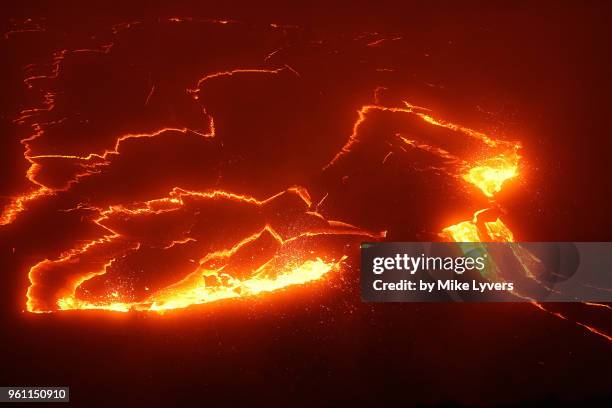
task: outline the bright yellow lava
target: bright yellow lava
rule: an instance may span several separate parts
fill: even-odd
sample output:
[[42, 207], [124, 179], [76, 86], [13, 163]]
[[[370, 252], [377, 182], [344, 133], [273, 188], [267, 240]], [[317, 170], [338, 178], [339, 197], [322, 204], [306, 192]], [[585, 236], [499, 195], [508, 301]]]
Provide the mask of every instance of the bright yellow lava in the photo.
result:
[[[249, 278], [242, 280], [214, 271], [199, 271], [187, 277], [182, 281], [165, 289], [149, 299], [146, 303], [150, 303], [149, 310], [160, 311], [181, 308], [196, 304], [200, 304], [225, 299], [255, 295], [265, 292], [271, 292], [289, 286], [303, 284], [320, 279], [325, 275], [338, 267], [340, 262], [326, 262], [318, 258], [314, 260], [308, 260], [300, 264], [286, 265], [284, 269], [273, 277], [267, 276], [265, 268]], [[215, 280], [223, 281], [223, 285], [215, 285], [207, 286], [206, 281], [211, 277]]]
[[466, 221], [447, 227], [443, 229], [443, 233], [451, 238], [454, 242], [478, 242], [481, 240], [479, 234], [478, 229], [476, 224], [471, 221]]
[[487, 197], [492, 197], [502, 189], [502, 185], [508, 180], [518, 175], [518, 169], [519, 155], [515, 152], [507, 154], [502, 154], [485, 160], [472, 167], [463, 175], [463, 179], [479, 188]]
[[494, 221], [488, 222], [484, 222], [484, 231], [480, 230], [476, 215], [483, 210], [475, 214], [474, 219], [470, 221], [464, 221], [447, 227], [442, 230], [443, 235], [456, 242], [514, 242], [514, 237], [512, 231], [498, 218]]
[[485, 227], [489, 236], [493, 241], [500, 242], [514, 242], [514, 236], [512, 232], [501, 220], [502, 219], [497, 218], [495, 222], [485, 222]]
[[207, 303], [225, 299], [257, 295], [261, 293], [275, 291], [290, 286], [303, 284], [321, 279], [324, 275], [338, 268], [345, 257], [336, 262], [326, 262], [318, 258], [314, 260], [308, 260], [300, 264], [287, 264], [282, 271], [271, 277], [265, 265], [244, 281], [222, 273], [222, 269], [218, 271], [209, 270], [203, 271], [199, 269], [182, 280], [156, 293], [142, 302], [123, 302], [113, 301], [106, 303], [95, 303], [81, 300], [72, 294], [58, 300], [57, 305], [60, 310], [88, 309], [93, 310], [97, 309], [124, 312], [132, 310], [146, 310], [162, 312], [167, 310], [184, 308], [193, 305]]

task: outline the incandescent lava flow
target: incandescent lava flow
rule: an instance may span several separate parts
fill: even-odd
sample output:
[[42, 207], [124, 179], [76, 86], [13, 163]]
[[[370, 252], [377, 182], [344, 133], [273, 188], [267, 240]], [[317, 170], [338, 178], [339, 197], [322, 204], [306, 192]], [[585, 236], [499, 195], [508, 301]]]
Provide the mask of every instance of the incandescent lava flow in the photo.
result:
[[[473, 129], [423, 106], [424, 96], [413, 100], [406, 86], [422, 96], [429, 83], [407, 79], [406, 69], [382, 51], [406, 46], [407, 37], [362, 32], [325, 41], [299, 27], [276, 24], [259, 25], [230, 20], [203, 20], [175, 17], [151, 21], [131, 21], [93, 30], [57, 50], [52, 42], [31, 61], [24, 61], [23, 108], [15, 112], [13, 124], [22, 133], [19, 142], [24, 170], [0, 214], [1, 227], [10, 235], [43, 223], [48, 229], [30, 242], [15, 240], [14, 250], [28, 254], [26, 308], [31, 313], [78, 309], [164, 311], [225, 299], [253, 296], [319, 280], [353, 262], [359, 241], [378, 239], [404, 240], [515, 241], [515, 236], [499, 195], [522, 183], [522, 143]], [[5, 41], [31, 46], [47, 28], [26, 20], [5, 35]], [[450, 225], [444, 220], [457, 219], [457, 212], [468, 218]]]
[[[228, 298], [253, 295], [319, 279], [340, 266], [344, 258], [331, 237], [340, 235], [378, 237], [341, 222], [325, 220], [320, 214], [309, 210], [311, 203], [305, 189], [292, 188], [264, 201], [219, 191], [199, 193], [176, 189], [166, 198], [133, 204], [129, 208], [118, 206], [101, 211], [95, 222], [107, 231], [107, 235], [69, 251], [54, 261], [45, 260], [31, 268], [27, 310], [35, 312], [72, 309], [143, 310], [166, 310]], [[153, 275], [149, 274], [135, 279], [124, 271], [132, 265], [151, 259], [164, 266]], [[229, 223], [236, 225], [231, 232], [221, 234]], [[138, 281], [145, 286], [139, 291], [132, 287]], [[227, 241], [235, 243], [227, 249], [221, 246]]]

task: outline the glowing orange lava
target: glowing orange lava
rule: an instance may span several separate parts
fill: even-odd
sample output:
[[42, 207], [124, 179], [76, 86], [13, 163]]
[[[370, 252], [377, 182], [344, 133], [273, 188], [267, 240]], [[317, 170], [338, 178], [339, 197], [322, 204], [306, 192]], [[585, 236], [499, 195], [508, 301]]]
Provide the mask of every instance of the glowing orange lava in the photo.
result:
[[[308, 250], [312, 245], [311, 240], [329, 236], [364, 236], [374, 240], [383, 237], [384, 233], [374, 234], [338, 221], [328, 221], [314, 210], [307, 190], [295, 186], [265, 200], [223, 191], [195, 192], [176, 189], [167, 197], [127, 206], [115, 206], [99, 211], [100, 216], [94, 222], [109, 233], [69, 251], [54, 260], [45, 260], [33, 266], [29, 273], [31, 284], [28, 290], [27, 310], [33, 312], [46, 312], [76, 309], [99, 309], [117, 311], [142, 310], [163, 311], [230, 298], [251, 296], [317, 280], [339, 267], [346, 257], [343, 253], [335, 257], [326, 250]], [[199, 219], [200, 208], [208, 206], [238, 206], [256, 214], [280, 203], [285, 203], [289, 212], [302, 211], [293, 230], [282, 233], [266, 222], [259, 230], [245, 237], [228, 249], [221, 249], [205, 254], [188, 274], [174, 283], [154, 290], [151, 294], [140, 300], [124, 300], [131, 295], [115, 289], [107, 291], [103, 297], [93, 300], [80, 298], [79, 293], [83, 285], [96, 278], [103, 277], [118, 260], [135, 255], [141, 248], [153, 246], [148, 237], [137, 238], [134, 232], [126, 232], [111, 224], [132, 221], [136, 224], [153, 216], [165, 219], [186, 218], [198, 223], [207, 221]], [[180, 237], [162, 235], [159, 252], [163, 253], [173, 248], [190, 245], [197, 249], [202, 244], [200, 235], [184, 237], [190, 231], [180, 232]], [[255, 249], [255, 253], [269, 251], [269, 255], [248, 266], [240, 262]]]
[[[40, 261], [28, 270], [27, 311], [40, 313], [64, 310], [96, 309], [126, 312], [132, 310], [163, 311], [226, 299], [253, 296], [319, 280], [339, 269], [347, 258], [345, 246], [335, 247], [325, 240], [340, 236], [347, 240], [360, 238], [381, 239], [385, 233], [373, 233], [341, 221], [327, 219], [318, 210], [328, 193], [314, 205], [305, 187], [288, 188], [265, 200], [221, 190], [188, 191], [176, 186], [166, 197], [140, 202], [125, 202], [100, 209], [83, 202], [76, 208], [86, 208], [94, 214], [83, 220], [102, 230], [97, 238], [74, 246], [60, 255]], [[378, 86], [374, 91], [374, 103], [360, 106], [347, 141], [323, 168], [323, 172], [336, 164], [360, 142], [362, 127], [372, 113], [385, 112], [411, 119], [428, 129], [449, 130], [450, 137], [464, 138], [477, 148], [471, 153], [460, 152], [410, 134], [395, 134], [389, 145], [400, 144], [402, 150], [415, 149], [443, 160], [442, 171], [461, 184], [470, 195], [485, 196], [493, 208], [497, 207], [496, 196], [511, 179], [520, 178], [520, 142], [504, 140], [437, 117], [431, 110], [405, 101], [387, 105], [380, 101], [386, 86]], [[31, 142], [44, 136], [49, 125], [63, 121], [45, 122], [43, 117], [55, 109], [59, 92], [40, 87], [41, 104], [21, 111], [13, 121], [32, 130], [29, 136], [21, 140], [28, 169], [24, 175], [32, 188], [11, 198], [0, 215], [0, 225], [11, 224], [21, 214], [28, 211], [28, 203], [51, 195], [69, 191], [84, 178], [111, 164], [111, 158], [121, 155], [124, 142], [134, 139], [149, 141], [167, 132], [192, 133], [207, 139], [217, 137], [214, 119], [203, 107], [204, 130], [164, 124], [145, 131], [114, 135], [114, 142], [97, 151], [76, 155], [53, 151], [46, 154], [33, 154]], [[123, 264], [125, 260], [139, 259], [147, 251], [153, 252], [161, 260], [173, 254], [179, 260], [180, 274], [139, 294], [129, 285], [95, 286], [122, 268], [134, 272]], [[515, 242], [514, 232], [498, 217], [491, 221], [481, 221], [478, 216], [489, 209], [475, 211], [473, 218], [443, 228], [440, 235], [445, 239], [461, 242]], [[273, 67], [254, 65], [221, 68], [193, 78], [192, 86], [184, 90], [195, 100], [199, 100], [201, 89], [212, 81], [246, 75], [276, 76], [287, 71], [302, 79], [300, 73], [285, 62], [280, 62]], [[27, 89], [32, 90], [36, 84], [57, 79], [67, 56], [79, 53], [109, 54], [115, 43], [109, 42], [90, 49], [60, 50], [52, 53], [45, 72], [30, 73], [23, 81]], [[61, 187], [53, 187], [41, 181], [41, 170], [47, 159], [80, 164], [82, 170]], [[221, 208], [225, 212], [227, 207], [249, 214], [232, 231], [223, 224], [215, 229], [208, 225]], [[368, 49], [388, 46], [403, 39], [398, 35], [382, 36], [377, 33], [369, 33], [365, 45]], [[167, 23], [200, 22], [223, 25], [234, 24], [235, 20], [198, 20], [187, 17], [170, 17]], [[262, 56], [263, 61], [277, 60], [285, 45], [276, 44]], [[43, 27], [31, 20], [24, 28], [7, 32], [5, 39], [21, 31], [44, 31]], [[113, 34], [146, 24], [140, 21], [116, 24], [111, 30]], [[144, 104], [148, 105], [153, 95], [162, 91], [149, 83]], [[391, 150], [383, 157], [382, 164], [401, 151]], [[609, 336], [587, 325], [576, 323], [610, 340]], [[541, 305], [533, 303], [540, 309], [566, 320], [562, 314], [550, 312]], [[380, 67], [376, 72], [394, 72], [393, 68]], [[285, 30], [286, 25], [270, 24], [273, 29]], [[145, 259], [142, 271], [152, 265]]]
[[519, 156], [515, 151], [510, 153], [504, 154], [486, 159], [472, 167], [463, 175], [463, 179], [479, 188], [487, 197], [492, 197], [502, 189], [502, 185], [508, 180], [518, 176], [518, 170]]

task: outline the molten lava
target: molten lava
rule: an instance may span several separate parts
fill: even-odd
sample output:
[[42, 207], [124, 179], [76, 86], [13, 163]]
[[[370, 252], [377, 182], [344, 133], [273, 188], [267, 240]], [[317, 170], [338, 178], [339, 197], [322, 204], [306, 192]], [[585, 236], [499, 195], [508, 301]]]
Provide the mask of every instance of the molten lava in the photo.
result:
[[492, 197], [497, 193], [501, 191], [503, 183], [512, 178], [518, 176], [518, 164], [520, 158], [516, 152], [512, 152], [508, 154], [502, 154], [498, 156], [486, 159], [475, 166], [470, 168], [467, 173], [462, 176], [466, 181], [476, 186], [488, 197]]
[[[194, 52], [175, 53], [172, 44], [161, 52], [155, 47], [142, 55], [134, 52], [148, 23], [137, 21], [116, 24], [100, 37], [92, 36], [90, 48], [62, 49], [49, 54], [47, 63], [27, 65], [23, 88], [40, 96], [39, 103], [19, 111], [12, 123], [28, 132], [21, 140], [27, 186], [9, 198], [0, 216], [0, 225], [7, 226], [35, 212], [36, 204], [49, 204], [47, 218], [78, 212], [81, 227], [95, 231], [94, 238], [77, 236], [55, 252], [35, 256], [37, 262], [29, 268], [26, 310], [39, 313], [79, 309], [165, 311], [229, 298], [244, 298], [322, 280], [348, 262], [351, 245], [365, 239], [384, 239], [385, 232], [370, 232], [368, 211], [322, 211], [324, 201], [359, 201], [362, 197], [345, 196], [346, 165], [354, 170], [367, 155], [381, 154], [374, 159], [378, 167], [394, 165], [412, 166], [414, 157], [423, 158], [421, 170], [445, 176], [454, 194], [469, 204], [458, 210], [472, 212], [487, 205], [470, 219], [443, 228], [439, 238], [459, 242], [513, 242], [516, 237], [500, 216], [478, 218], [501, 207], [496, 197], [512, 180], [521, 178], [521, 144], [440, 118], [437, 113], [397, 97], [386, 97], [392, 86], [378, 80], [399, 71], [390, 66], [373, 65], [366, 78], [373, 77], [374, 98], [356, 100], [353, 88], [316, 118], [316, 104], [330, 100], [336, 89], [322, 87], [330, 66], [316, 67], [323, 55], [340, 55], [335, 45], [319, 49], [321, 42], [312, 38], [300, 45], [299, 59], [286, 57], [296, 27], [267, 23], [261, 49], [242, 31], [248, 28], [235, 20], [200, 20], [186, 16], [157, 20], [155, 28], [182, 40], [197, 38]], [[317, 140], [318, 130], [308, 129], [302, 149], [317, 144], [317, 148], [290, 156], [294, 140], [306, 122], [346, 123]], [[404, 35], [365, 33], [355, 39], [368, 54], [403, 42]], [[314, 87], [318, 98], [298, 106], [301, 95], [280, 92], [275, 105], [268, 105], [267, 94], [293, 86], [303, 91]], [[96, 97], [70, 95], [77, 90], [105, 90], [97, 74], [109, 81], [122, 74], [121, 88]], [[276, 160], [301, 163], [303, 171], [258, 172]], [[136, 100], [144, 112], [120, 99], [129, 95], [127, 84], [140, 80], [147, 71]], [[9, 40], [21, 32], [37, 33], [46, 29], [32, 20], [11, 30], [3, 36]], [[329, 179], [341, 180], [336, 191], [316, 191]], [[346, 67], [356, 70], [369, 64], [361, 55]], [[271, 176], [283, 180], [263, 194]], [[153, 172], [162, 158], [171, 164], [158, 173]], [[217, 47], [217, 36], [228, 36], [228, 44]], [[313, 59], [302, 58], [312, 45], [316, 52]], [[236, 100], [235, 95], [256, 95], [255, 100]], [[181, 167], [190, 155], [198, 165]], [[378, 231], [394, 226], [381, 223], [371, 230]], [[446, 215], [441, 213], [428, 223], [433, 226]], [[103, 104], [112, 114], [97, 116]], [[265, 122], [265, 112], [273, 112], [273, 123]], [[314, 191], [319, 202], [314, 205], [307, 190]], [[366, 180], [370, 169], [354, 172]], [[174, 143], [180, 146], [170, 154], [164, 150]], [[296, 112], [294, 123], [281, 121]], [[276, 141], [258, 150], [268, 138]], [[376, 180], [389, 185], [397, 179]], [[131, 72], [140, 59], [146, 63]], [[346, 113], [347, 123], [341, 121], [339, 113]], [[265, 200], [255, 199], [282, 191]], [[88, 69], [104, 67], [92, 75]], [[108, 121], [113, 125], [97, 133]], [[348, 76], [346, 69], [334, 78]], [[355, 152], [363, 146], [363, 157]]]
[[[101, 309], [117, 311], [140, 310], [164, 311], [229, 298], [250, 296], [320, 279], [331, 271], [338, 269], [345, 256], [339, 252], [334, 256], [333, 244], [325, 238], [336, 236], [364, 236], [374, 240], [383, 237], [384, 233], [374, 234], [337, 221], [328, 221], [311, 209], [312, 203], [306, 189], [295, 187], [262, 201], [250, 197], [221, 191], [203, 192], [192, 192], [176, 189], [167, 197], [134, 204], [129, 207], [117, 206], [98, 211], [100, 215], [94, 222], [108, 233], [64, 254], [57, 259], [42, 261], [31, 268], [27, 307], [30, 312], [44, 312], [75, 309]], [[131, 275], [129, 271], [121, 271], [119, 279], [99, 283], [101, 288], [96, 286], [116, 265], [139, 257], [143, 251], [156, 253], [160, 257], [178, 257], [175, 267], [188, 273], [184, 276], [169, 273], [177, 278], [176, 282], [147, 289], [145, 295], [134, 288], [135, 282], [126, 283], [124, 274]], [[190, 260], [216, 240], [207, 237], [210, 232], [218, 228], [218, 220], [212, 220], [202, 215], [217, 212], [219, 218], [233, 219], [246, 217], [244, 231], [255, 230], [229, 248], [212, 250], [195, 262]], [[280, 221], [288, 216], [294, 217], [291, 226]], [[143, 268], [152, 267], [146, 258], [141, 264]], [[125, 291], [117, 287], [116, 282], [120, 282]]]

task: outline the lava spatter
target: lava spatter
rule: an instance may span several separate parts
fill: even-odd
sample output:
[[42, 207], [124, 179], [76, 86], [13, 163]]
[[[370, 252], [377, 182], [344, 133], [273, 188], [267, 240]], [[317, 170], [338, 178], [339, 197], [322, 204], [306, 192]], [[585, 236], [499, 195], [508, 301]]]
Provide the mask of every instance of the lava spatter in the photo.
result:
[[521, 146], [520, 142], [514, 142], [493, 138], [483, 133], [460, 125], [435, 118], [430, 113], [429, 109], [403, 101], [403, 106], [388, 106], [376, 104], [362, 106], [357, 112], [358, 117], [353, 126], [353, 131], [344, 145], [331, 161], [324, 166], [322, 170], [326, 170], [333, 166], [359, 142], [360, 137], [359, 132], [361, 127], [367, 119], [368, 114], [375, 112], [388, 112], [396, 114], [402, 114], [418, 118], [427, 124], [448, 129], [456, 133], [454, 137], [467, 137], [482, 143], [480, 156], [485, 158], [460, 157], [438, 146], [432, 145], [423, 140], [416, 140], [400, 133], [395, 135], [407, 146], [425, 151], [444, 160], [448, 164], [453, 164], [454, 168], [448, 170], [449, 174], [459, 177], [478, 188], [486, 196], [491, 198], [502, 189], [502, 185], [508, 180], [517, 176], [521, 157], [519, 153]]
[[[66, 252], [56, 259], [42, 261], [31, 268], [29, 274], [31, 285], [28, 291], [27, 307], [30, 312], [45, 312], [76, 309], [101, 309], [115, 311], [142, 310], [167, 310], [229, 298], [251, 296], [317, 280], [340, 266], [346, 255], [342, 253], [342, 247], [327, 238], [344, 237], [343, 241], [363, 237], [379, 240], [385, 233], [372, 233], [344, 223], [325, 219], [311, 208], [312, 204], [305, 188], [294, 187], [265, 200], [223, 191], [195, 192], [174, 189], [168, 197], [125, 206], [115, 206], [99, 211], [99, 216], [94, 222], [109, 233]], [[176, 270], [189, 271], [185, 276], [177, 276], [174, 271], [166, 271], [169, 280], [176, 279], [174, 283], [160, 285], [145, 296], [138, 296], [133, 286], [128, 293], [123, 293], [115, 286], [110, 290], [95, 288], [95, 279], [101, 280], [122, 260], [137, 256], [146, 249], [164, 257], [173, 250], [184, 251], [181, 259], [177, 259]], [[246, 225], [232, 227], [237, 231], [223, 237], [210, 238], [209, 234], [223, 227], [220, 222], [234, 222], [243, 218]], [[151, 267], [150, 260], [145, 259], [139, 268], [144, 270]], [[205, 214], [217, 213], [215, 220], [208, 219]], [[122, 280], [133, 272], [122, 271]], [[233, 238], [239, 240], [228, 247]]]

